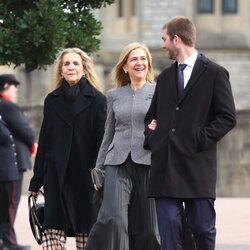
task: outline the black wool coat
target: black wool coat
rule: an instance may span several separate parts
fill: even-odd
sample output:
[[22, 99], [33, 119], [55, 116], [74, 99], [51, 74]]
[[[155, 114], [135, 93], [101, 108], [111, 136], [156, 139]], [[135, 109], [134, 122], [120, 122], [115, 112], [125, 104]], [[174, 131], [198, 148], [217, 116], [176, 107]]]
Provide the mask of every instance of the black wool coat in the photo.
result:
[[44, 105], [44, 117], [40, 133], [37, 153], [34, 168], [34, 175], [31, 180], [29, 188], [30, 191], [37, 191], [44, 185], [45, 201], [45, 220], [43, 226], [44, 228], [57, 229], [68, 231], [69, 229], [75, 233], [88, 233], [95, 219], [94, 208], [92, 202], [92, 197], [94, 190], [91, 178], [90, 171], [95, 165], [97, 155], [102, 139], [104, 131], [104, 125], [106, 117], [106, 98], [102, 93], [96, 90], [87, 82], [83, 89], [78, 95], [69, 109], [66, 105], [64, 94], [62, 87], [58, 88], [46, 97]]
[[[158, 78], [156, 88], [151, 105], [145, 119], [146, 126], [144, 147], [152, 151], [151, 168], [149, 190], [149, 196], [154, 197], [191, 198], [216, 198], [215, 192], [217, 173], [217, 164], [216, 160], [217, 142], [230, 130], [236, 125], [236, 113], [228, 73], [224, 68], [214, 63], [200, 53], [196, 61], [190, 78], [181, 97], [177, 97], [176, 81], [177, 61], [172, 65], [161, 73]], [[147, 126], [153, 118], [157, 120], [157, 127], [155, 131], [149, 130]]]
[[35, 142], [35, 137], [34, 132], [29, 123], [26, 117], [20, 107], [16, 104], [6, 100], [0, 98], [0, 114], [5, 122], [8, 128], [13, 136], [16, 155], [17, 166], [19, 171], [22, 172], [32, 168], [31, 157], [29, 149]]
[[13, 147], [14, 142], [13, 137], [13, 136], [7, 127], [6, 123], [3, 121], [1, 115], [0, 116], [0, 184], [1, 186], [1, 182], [11, 181], [15, 181], [21, 178], [16, 164], [16, 154], [15, 147]]

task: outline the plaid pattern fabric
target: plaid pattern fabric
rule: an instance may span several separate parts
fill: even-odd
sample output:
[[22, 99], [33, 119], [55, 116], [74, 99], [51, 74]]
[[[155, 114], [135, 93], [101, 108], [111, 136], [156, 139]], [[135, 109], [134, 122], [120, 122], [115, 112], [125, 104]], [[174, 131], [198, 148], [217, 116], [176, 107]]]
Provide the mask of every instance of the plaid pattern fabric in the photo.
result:
[[81, 234], [77, 233], [75, 237], [76, 245], [76, 249], [79, 250], [84, 250], [86, 245], [87, 239], [88, 239], [87, 234]]
[[[42, 236], [42, 249], [45, 250], [66, 250], [66, 241], [67, 237], [66, 232], [62, 231], [63, 230], [51, 229], [45, 229]], [[84, 250], [85, 248], [88, 237], [88, 236], [89, 235], [85, 234], [76, 233], [75, 239], [76, 245], [76, 249], [79, 250]]]
[[42, 249], [45, 250], [66, 250], [66, 234], [65, 232], [61, 230], [51, 229], [45, 229], [42, 236]]

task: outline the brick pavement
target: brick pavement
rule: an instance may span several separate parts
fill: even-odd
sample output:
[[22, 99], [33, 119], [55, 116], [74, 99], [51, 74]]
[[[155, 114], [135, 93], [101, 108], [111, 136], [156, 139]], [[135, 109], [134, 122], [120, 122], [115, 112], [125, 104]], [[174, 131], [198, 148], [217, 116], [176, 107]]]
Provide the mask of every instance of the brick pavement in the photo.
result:
[[[250, 198], [219, 198], [216, 200], [217, 222], [217, 245], [216, 250], [250, 250]], [[38, 246], [33, 238], [31, 231], [29, 227], [28, 216], [27, 195], [23, 195], [21, 201], [19, 209], [15, 226], [19, 243], [22, 244], [28, 244], [32, 246], [32, 250], [39, 250], [42, 248]], [[74, 239], [69, 237], [67, 244], [67, 250], [74, 250]]]

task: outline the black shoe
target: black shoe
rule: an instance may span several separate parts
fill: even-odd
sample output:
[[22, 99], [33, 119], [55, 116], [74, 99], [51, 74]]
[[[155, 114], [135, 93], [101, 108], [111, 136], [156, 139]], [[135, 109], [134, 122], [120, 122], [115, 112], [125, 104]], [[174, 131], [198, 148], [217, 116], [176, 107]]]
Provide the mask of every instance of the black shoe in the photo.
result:
[[4, 240], [0, 239], [0, 250], [4, 249], [3, 248], [3, 241]]
[[7, 245], [9, 246], [4, 245], [1, 249], [2, 250], [29, 250], [31, 249], [29, 245], [21, 245], [18, 244], [14, 245]]

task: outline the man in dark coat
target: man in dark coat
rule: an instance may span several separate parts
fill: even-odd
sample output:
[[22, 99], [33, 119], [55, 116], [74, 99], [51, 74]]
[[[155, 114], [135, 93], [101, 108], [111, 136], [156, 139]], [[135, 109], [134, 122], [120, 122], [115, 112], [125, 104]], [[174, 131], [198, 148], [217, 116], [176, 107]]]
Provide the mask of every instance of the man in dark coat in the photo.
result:
[[[229, 78], [229, 74], [227, 70], [211, 61], [202, 54], [198, 53], [195, 48], [195, 28], [192, 22], [185, 17], [175, 17], [164, 25], [162, 36], [163, 41], [162, 46], [168, 54], [170, 59], [177, 61], [159, 75], [156, 88], [152, 102], [145, 119], [146, 126], [144, 147], [152, 151], [152, 163], [149, 188], [149, 196], [156, 198], [157, 213], [161, 238], [162, 250], [182, 250], [181, 215], [183, 201], [185, 206], [187, 223], [193, 234], [197, 250], [214, 250], [216, 233], [215, 224], [215, 211], [214, 206], [217, 170], [216, 158], [217, 142], [236, 125], [236, 113]], [[179, 64], [184, 64], [185, 70], [179, 71], [183, 74], [177, 74]], [[182, 88], [177, 87], [177, 83], [182, 84]]]
[[[23, 172], [31, 168], [31, 162], [30, 158], [31, 154], [35, 152], [36, 147], [34, 133], [22, 111], [15, 103], [17, 91], [17, 87], [20, 83], [16, 79], [14, 75], [10, 74], [2, 74], [0, 77], [0, 114], [11, 134], [12, 141], [12, 146], [14, 150], [14, 155], [15, 159], [14, 166], [12, 166], [12, 172], [14, 171], [18, 173], [18, 178], [13, 179], [11, 185], [12, 188], [8, 187], [8, 193], [9, 201], [13, 201], [9, 205], [9, 216], [10, 214], [9, 222], [5, 224], [5, 227], [0, 230], [3, 235], [3, 244], [5, 245], [5, 249], [26, 249], [29, 247], [25, 246], [18, 245], [14, 228], [14, 223], [17, 211], [21, 196], [23, 177]], [[8, 162], [7, 164], [1, 161], [1, 168], [10, 171], [9, 165], [12, 163]], [[2, 180], [4, 179], [6, 181], [10, 184], [10, 180], [5, 176], [1, 176]], [[8, 203], [7, 199], [0, 203]]]
[[12, 201], [15, 190], [15, 182], [20, 179], [19, 173], [16, 164], [16, 155], [15, 148], [12, 146], [14, 142], [13, 137], [11, 133], [7, 127], [5, 122], [2, 119], [0, 114], [0, 198], [1, 202], [0, 209], [0, 250], [4, 249], [4, 246], [9, 237], [8, 233], [9, 229], [10, 221], [14, 216], [12, 212], [13, 210], [13, 205]]

